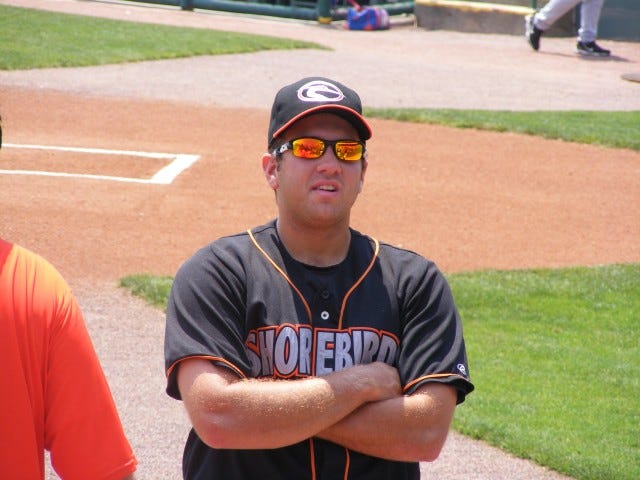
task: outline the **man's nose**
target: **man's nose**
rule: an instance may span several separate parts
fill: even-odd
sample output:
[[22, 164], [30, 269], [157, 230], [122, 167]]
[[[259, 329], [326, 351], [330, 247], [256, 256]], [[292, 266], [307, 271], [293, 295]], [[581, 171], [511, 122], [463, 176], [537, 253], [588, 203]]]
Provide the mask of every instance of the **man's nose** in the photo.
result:
[[333, 148], [328, 147], [320, 158], [317, 168], [318, 172], [329, 173], [336, 173], [340, 171], [342, 167], [341, 162], [336, 156]]

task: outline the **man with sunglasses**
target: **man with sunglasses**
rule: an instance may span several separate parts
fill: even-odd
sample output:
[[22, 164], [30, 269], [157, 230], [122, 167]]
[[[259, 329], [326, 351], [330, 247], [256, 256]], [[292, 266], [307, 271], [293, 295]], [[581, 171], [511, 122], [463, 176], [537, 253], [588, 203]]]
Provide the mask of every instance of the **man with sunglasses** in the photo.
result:
[[420, 479], [419, 461], [434, 461], [444, 444], [455, 409], [474, 388], [470, 382], [461, 324], [447, 282], [433, 263], [412, 252], [381, 243], [350, 228], [350, 211], [362, 188], [368, 165], [365, 142], [372, 136], [357, 93], [337, 81], [312, 76], [283, 87], [274, 98], [268, 135], [268, 149], [261, 159], [266, 182], [275, 193], [278, 219], [242, 233], [219, 239], [200, 250], [180, 268], [175, 278], [167, 308], [165, 355], [169, 395], [183, 401], [193, 426], [184, 452], [183, 473], [185, 479], [345, 479]]

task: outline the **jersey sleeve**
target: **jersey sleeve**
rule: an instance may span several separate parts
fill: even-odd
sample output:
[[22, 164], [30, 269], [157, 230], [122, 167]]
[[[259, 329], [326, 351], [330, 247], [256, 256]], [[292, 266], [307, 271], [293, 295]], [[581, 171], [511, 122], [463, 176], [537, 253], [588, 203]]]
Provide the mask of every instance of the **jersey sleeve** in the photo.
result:
[[244, 279], [244, 269], [238, 255], [220, 247], [218, 241], [200, 250], [180, 267], [174, 279], [167, 306], [165, 337], [165, 367], [167, 375], [167, 392], [172, 398], [180, 399], [176, 377], [178, 364], [182, 359], [195, 357], [206, 358], [217, 364], [230, 369], [240, 377], [247, 376], [251, 366], [246, 354], [244, 344], [244, 331], [242, 320], [245, 316], [246, 283]]
[[456, 388], [458, 393], [458, 403], [463, 402], [466, 395], [475, 388], [470, 380], [462, 323], [449, 286], [444, 276], [433, 263], [426, 260], [417, 263], [414, 258], [411, 266], [406, 265], [398, 287], [402, 304], [403, 332], [398, 362], [405, 393], [411, 394], [420, 386], [428, 382], [446, 383]]

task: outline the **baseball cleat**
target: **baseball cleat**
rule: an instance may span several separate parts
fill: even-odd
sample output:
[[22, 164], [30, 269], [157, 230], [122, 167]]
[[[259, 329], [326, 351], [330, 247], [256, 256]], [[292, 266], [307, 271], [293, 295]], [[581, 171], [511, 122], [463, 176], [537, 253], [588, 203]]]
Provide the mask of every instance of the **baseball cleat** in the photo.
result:
[[543, 32], [543, 31], [537, 28], [534, 23], [534, 19], [535, 15], [527, 15], [525, 18], [525, 35], [531, 47], [536, 51], [539, 49], [540, 42], [540, 38]]
[[604, 57], [610, 55], [610, 50], [604, 49], [597, 45], [595, 41], [589, 42], [582, 42], [578, 41], [576, 46], [577, 51], [580, 55], [589, 56], [597, 56]]

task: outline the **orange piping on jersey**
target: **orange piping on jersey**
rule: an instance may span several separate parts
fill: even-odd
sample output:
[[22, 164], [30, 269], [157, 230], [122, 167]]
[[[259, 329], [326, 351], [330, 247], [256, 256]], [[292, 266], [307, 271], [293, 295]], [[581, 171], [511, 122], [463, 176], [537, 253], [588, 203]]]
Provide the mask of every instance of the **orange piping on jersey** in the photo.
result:
[[[302, 294], [285, 272], [283, 271], [259, 244], [249, 228], [247, 232], [250, 238], [256, 247], [272, 265], [285, 279], [298, 295], [302, 301], [308, 315], [310, 324], [312, 325], [312, 316], [310, 307]], [[369, 264], [363, 273], [347, 292], [343, 299], [337, 328], [342, 329], [342, 321], [348, 298], [364, 279], [373, 267], [378, 256], [379, 252], [379, 243], [377, 239], [372, 238], [375, 246], [372, 258]], [[315, 450], [313, 438], [309, 438], [312, 480], [316, 480], [315, 459]], [[350, 464], [350, 455], [349, 450], [345, 447], [345, 452], [346, 458], [345, 463], [344, 480], [348, 480]]]
[[345, 463], [346, 463], [345, 467], [344, 480], [348, 480], [348, 476], [350, 464], [350, 453], [348, 449], [346, 448], [345, 447], [346, 458]]
[[248, 233], [252, 241], [256, 247], [267, 259], [274, 267], [285, 279], [290, 285], [298, 295], [302, 301], [306, 311], [308, 315], [310, 324], [312, 324], [312, 316], [310, 308], [304, 297], [288, 276], [262, 248], [252, 234], [251, 230], [247, 230]]
[[363, 280], [373, 267], [374, 264], [379, 252], [379, 243], [376, 238], [372, 238], [374, 243], [375, 247], [374, 253], [370, 263], [364, 272], [361, 276], [348, 291], [343, 299], [338, 323], [338, 329], [342, 329], [342, 323], [344, 311], [346, 307], [346, 303], [349, 297], [352, 293]]
[[193, 356], [183, 357], [175, 362], [167, 369], [166, 376], [169, 377], [175, 366], [184, 360], [198, 358], [200, 359], [213, 361], [217, 362], [222, 363], [229, 368], [234, 372], [241, 378], [246, 378], [246, 375], [237, 367], [233, 364], [226, 360], [220, 357], [200, 355], [195, 355]]
[[310, 454], [311, 468], [312, 480], [316, 480], [315, 456], [315, 448], [313, 438], [309, 438], [310, 448]]
[[420, 382], [425, 380], [439, 378], [454, 377], [465, 378], [460, 375], [451, 373], [442, 373], [440, 374], [435, 374], [423, 376], [410, 382], [403, 388], [403, 392], [408, 390], [414, 385]]

